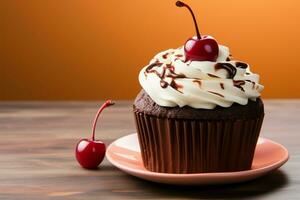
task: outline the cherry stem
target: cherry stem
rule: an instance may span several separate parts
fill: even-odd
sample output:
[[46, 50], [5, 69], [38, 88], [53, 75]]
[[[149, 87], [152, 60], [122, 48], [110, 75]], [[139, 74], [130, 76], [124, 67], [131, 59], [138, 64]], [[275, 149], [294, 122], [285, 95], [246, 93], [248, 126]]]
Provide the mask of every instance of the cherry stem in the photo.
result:
[[95, 135], [96, 125], [99, 117], [101, 113], [105, 108], [110, 106], [115, 104], [113, 103], [115, 102], [110, 101], [112, 100], [107, 100], [99, 109], [95, 117], [93, 124], [92, 139], [93, 142], [95, 139]]
[[201, 37], [198, 27], [196, 19], [194, 14], [192, 10], [188, 5], [181, 1], [177, 1], [176, 4], [177, 7], [185, 7], [189, 10], [191, 14], [195, 25], [197, 36], [197, 37], [200, 41]]

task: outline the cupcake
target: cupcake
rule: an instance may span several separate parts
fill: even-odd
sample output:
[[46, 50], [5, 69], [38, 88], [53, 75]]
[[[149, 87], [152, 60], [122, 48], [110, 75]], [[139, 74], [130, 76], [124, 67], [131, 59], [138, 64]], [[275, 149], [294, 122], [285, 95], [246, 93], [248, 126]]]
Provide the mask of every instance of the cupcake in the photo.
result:
[[[247, 170], [251, 168], [252, 162], [264, 115], [264, 107], [260, 95], [263, 87], [259, 82], [259, 75], [251, 72], [249, 64], [232, 58], [228, 47], [219, 44], [210, 36], [201, 36], [196, 25], [197, 36], [189, 39], [184, 46], [174, 49], [170, 49], [157, 54], [139, 73], [139, 79], [142, 89], [135, 99], [133, 110], [141, 153], [144, 165], [149, 171], [165, 173], [192, 173], [215, 172], [227, 172]], [[188, 7], [192, 14], [190, 7], [182, 2], [177, 2], [176, 5], [180, 7]]]

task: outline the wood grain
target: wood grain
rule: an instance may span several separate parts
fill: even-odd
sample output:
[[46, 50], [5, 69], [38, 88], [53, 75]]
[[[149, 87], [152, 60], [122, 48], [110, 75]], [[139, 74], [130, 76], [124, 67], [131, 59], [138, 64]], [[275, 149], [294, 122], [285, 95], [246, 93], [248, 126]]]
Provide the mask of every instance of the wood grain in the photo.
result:
[[[0, 102], [0, 199], [34, 199], [70, 199], [74, 200], [81, 199], [186, 199], [198, 198], [211, 199], [221, 198], [238, 199], [242, 198], [249, 199], [300, 199], [300, 147], [299, 143], [300, 139], [300, 100], [265, 100], [266, 116], [263, 126], [262, 136], [276, 141], [287, 147], [291, 155], [288, 163], [279, 170], [265, 177], [246, 183], [221, 186], [210, 186], [186, 187], [163, 185], [149, 182], [138, 179], [121, 172], [105, 160], [98, 170], [84, 170], [77, 165], [74, 156], [74, 147], [79, 138], [90, 136], [92, 121], [98, 105], [102, 102]], [[135, 131], [130, 102], [120, 101], [114, 106], [104, 111], [98, 127], [96, 135], [108, 144], [114, 140]]]

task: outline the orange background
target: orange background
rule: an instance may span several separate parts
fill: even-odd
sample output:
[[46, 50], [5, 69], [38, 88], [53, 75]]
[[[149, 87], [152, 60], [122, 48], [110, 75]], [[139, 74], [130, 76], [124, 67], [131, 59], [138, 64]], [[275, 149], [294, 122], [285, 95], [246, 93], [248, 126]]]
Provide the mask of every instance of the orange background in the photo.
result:
[[[109, 98], [120, 99], [133, 99], [140, 88], [137, 78], [139, 70], [150, 61], [155, 54], [162, 50], [183, 45], [187, 38], [195, 34], [191, 17], [187, 10], [176, 8], [174, 0], [129, 0], [125, 1], [117, 0], [96, 1], [88, 0], [63, 0], [59, 1], [49, 0], [0, 0], [0, 100], [88, 100]], [[228, 0], [224, 1], [216, 0], [186, 0], [194, 9], [202, 34], [209, 34], [213, 36], [222, 44], [229, 46], [234, 57], [250, 63], [253, 71], [261, 74], [261, 82], [266, 86], [262, 97], [269, 98], [300, 98], [300, 86], [298, 79], [300, 72], [299, 60], [300, 44], [300, 0]]]

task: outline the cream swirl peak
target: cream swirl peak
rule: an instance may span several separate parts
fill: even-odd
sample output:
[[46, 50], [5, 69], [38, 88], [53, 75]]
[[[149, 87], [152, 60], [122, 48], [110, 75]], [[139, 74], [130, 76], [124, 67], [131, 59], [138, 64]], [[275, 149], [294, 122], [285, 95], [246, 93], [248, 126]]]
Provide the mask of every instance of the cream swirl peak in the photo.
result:
[[176, 49], [170, 49], [158, 54], [150, 61], [149, 65], [145, 66], [140, 72], [139, 77], [139, 81], [142, 87], [157, 104], [161, 106], [171, 107], [180, 106], [178, 107], [189, 106], [195, 108], [212, 109], [217, 106], [228, 107], [235, 103], [246, 105], [249, 99], [255, 101], [264, 87], [259, 84], [259, 75], [252, 73], [248, 64], [239, 61], [231, 60], [229, 50], [226, 46], [219, 45], [219, 54], [216, 62], [206, 61], [196, 61], [186, 60], [183, 47]]

